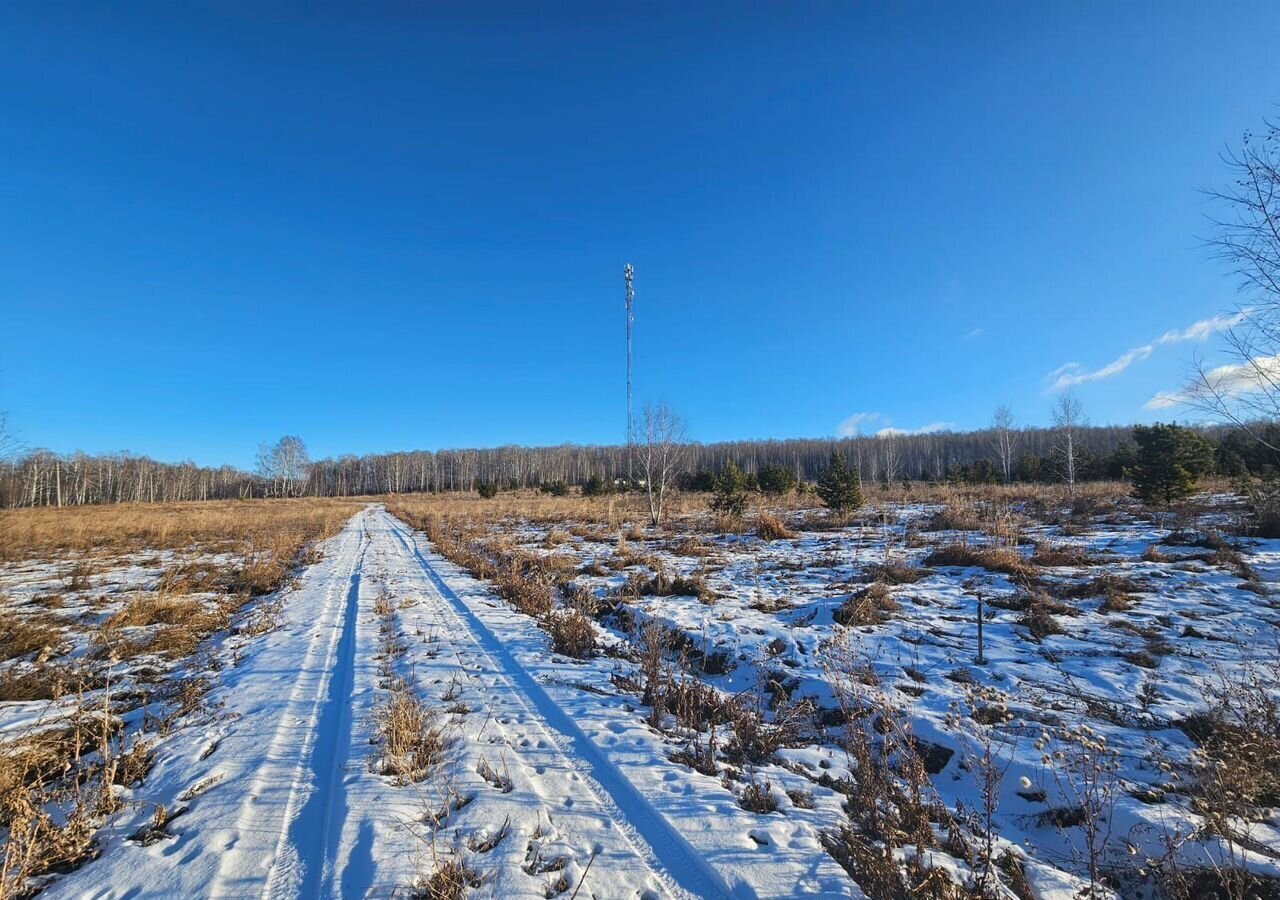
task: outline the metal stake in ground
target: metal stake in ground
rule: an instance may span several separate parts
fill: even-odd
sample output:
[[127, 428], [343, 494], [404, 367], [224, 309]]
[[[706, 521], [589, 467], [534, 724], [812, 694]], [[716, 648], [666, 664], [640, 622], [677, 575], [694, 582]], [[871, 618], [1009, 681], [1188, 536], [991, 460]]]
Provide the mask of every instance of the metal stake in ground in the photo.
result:
[[986, 661], [984, 653], [984, 635], [983, 631], [985, 614], [984, 605], [984, 599], [981, 593], [976, 594], [977, 604], [977, 639], [978, 643], [976, 665], [985, 665]]

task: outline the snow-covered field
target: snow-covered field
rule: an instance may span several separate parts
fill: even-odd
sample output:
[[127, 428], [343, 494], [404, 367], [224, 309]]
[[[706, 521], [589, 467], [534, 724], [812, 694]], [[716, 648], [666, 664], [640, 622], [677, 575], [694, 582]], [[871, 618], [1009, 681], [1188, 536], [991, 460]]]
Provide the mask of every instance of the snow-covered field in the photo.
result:
[[[121, 693], [201, 679], [200, 701], [168, 717], [150, 696], [122, 712], [125, 733], [148, 746], [151, 765], [142, 778], [113, 788], [120, 808], [99, 818], [93, 859], [40, 880], [48, 897], [322, 896], [677, 897], [890, 896], [848, 854], [868, 822], [858, 803], [921, 800], [928, 840], [905, 826], [892, 864], [946, 873], [952, 893], [919, 883], [920, 895], [1067, 898], [1089, 888], [1091, 872], [1133, 897], [1154, 865], [1240, 864], [1280, 877], [1280, 819], [1264, 810], [1228, 845], [1208, 837], [1184, 781], [1198, 755], [1187, 723], [1207, 707], [1214, 686], [1269, 672], [1272, 699], [1280, 638], [1280, 543], [1249, 540], [1227, 547], [1203, 529], [1169, 544], [1169, 532], [1142, 517], [1118, 512], [1072, 528], [1034, 523], [993, 557], [986, 534], [927, 527], [935, 508], [895, 504], [841, 529], [791, 521], [791, 538], [701, 532], [690, 522], [624, 537], [597, 524], [509, 519], [470, 526], [469, 549], [509, 560], [541, 560], [525, 577], [557, 572], [556, 612], [529, 617], [379, 505], [362, 510], [281, 593], [255, 602], [192, 654], [143, 654], [104, 661]], [[57, 592], [66, 635], [59, 654], [93, 656], [90, 635], [174, 561], [157, 553], [119, 559], [72, 585], [65, 565], [27, 561], [0, 566], [7, 615], [48, 616], [37, 599]], [[393, 765], [386, 712], [401, 693], [425, 709], [431, 756], [410, 767]], [[0, 702], [0, 742], [39, 732], [72, 712], [76, 697]], [[577, 658], [553, 652], [547, 626], [573, 609], [587, 616], [595, 647]], [[910, 748], [928, 773], [916, 780], [896, 749]], [[35, 667], [44, 651], [35, 649], [2, 665]], [[879, 796], [868, 792], [877, 773], [899, 784]], [[978, 659], [978, 602], [983, 603], [983, 660]]]

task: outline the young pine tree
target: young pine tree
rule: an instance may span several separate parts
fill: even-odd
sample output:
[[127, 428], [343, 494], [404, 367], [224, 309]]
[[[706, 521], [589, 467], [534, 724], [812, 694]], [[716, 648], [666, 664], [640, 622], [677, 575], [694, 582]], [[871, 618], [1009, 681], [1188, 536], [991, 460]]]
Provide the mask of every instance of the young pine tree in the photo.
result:
[[768, 464], [759, 470], [758, 479], [759, 488], [762, 492], [772, 495], [780, 495], [788, 493], [796, 487], [797, 479], [793, 470], [788, 467], [778, 464]]
[[1150, 426], [1139, 426], [1134, 429], [1134, 435], [1138, 448], [1132, 472], [1135, 496], [1149, 503], [1162, 503], [1166, 506], [1187, 498], [1194, 492], [1198, 478], [1211, 470], [1214, 459], [1214, 446], [1194, 430], [1174, 424], [1157, 424]]
[[714, 494], [710, 507], [716, 512], [740, 518], [745, 512], [747, 503], [747, 477], [732, 459], [726, 461], [720, 472], [716, 477], [713, 488]]
[[827, 507], [840, 514], [850, 512], [862, 505], [861, 481], [859, 473], [850, 469], [843, 454], [833, 449], [828, 469], [822, 475], [817, 484], [817, 493]]

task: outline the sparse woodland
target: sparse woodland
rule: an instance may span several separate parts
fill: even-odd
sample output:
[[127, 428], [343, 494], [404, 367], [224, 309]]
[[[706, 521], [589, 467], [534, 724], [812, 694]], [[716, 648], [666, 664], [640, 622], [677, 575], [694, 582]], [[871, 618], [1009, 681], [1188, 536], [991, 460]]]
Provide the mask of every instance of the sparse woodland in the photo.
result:
[[[134, 456], [58, 455], [44, 451], [16, 452], [0, 462], [0, 506], [71, 506], [107, 503], [168, 502], [284, 496], [350, 497], [405, 493], [472, 491], [489, 484], [503, 491], [556, 483], [584, 487], [594, 478], [609, 486], [627, 478], [629, 455], [638, 480], [641, 445], [630, 454], [625, 446], [506, 447], [497, 449], [421, 451], [310, 461], [301, 442], [278, 460], [272, 447], [256, 473], [224, 466], [212, 470], [189, 463], [169, 464]], [[1011, 483], [1051, 483], [1122, 478], [1135, 450], [1132, 428], [1074, 426], [1066, 443], [1061, 429], [999, 427], [977, 432], [838, 439], [805, 439], [682, 444], [677, 486], [697, 489], [697, 473], [717, 473], [729, 458], [752, 478], [773, 466], [801, 481], [814, 482], [827, 467], [832, 450], [839, 450], [859, 472], [864, 483], [939, 482], [1002, 483], [1007, 460]], [[1220, 449], [1214, 471], [1229, 477], [1274, 467], [1273, 453], [1242, 429], [1215, 428], [1202, 431]], [[1069, 447], [1071, 465], [1067, 467], [1062, 448]]]

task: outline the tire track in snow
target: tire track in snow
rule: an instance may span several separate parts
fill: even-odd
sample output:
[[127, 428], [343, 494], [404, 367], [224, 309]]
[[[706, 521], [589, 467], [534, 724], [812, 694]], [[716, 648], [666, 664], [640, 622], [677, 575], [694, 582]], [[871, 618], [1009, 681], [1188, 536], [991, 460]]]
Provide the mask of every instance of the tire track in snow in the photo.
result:
[[410, 528], [382, 509], [390, 530], [412, 555], [444, 603], [461, 620], [483, 654], [493, 663], [495, 673], [504, 679], [579, 772], [587, 786], [603, 805], [617, 811], [617, 822], [643, 846], [642, 855], [654, 861], [677, 890], [702, 898], [729, 898], [735, 895], [718, 871], [644, 798], [635, 785], [608, 760], [604, 752], [587, 736], [461, 598], [447, 584], [423, 554]]
[[[350, 694], [353, 681], [354, 637], [359, 580], [368, 541], [366, 525], [367, 510], [352, 518], [359, 531], [345, 540], [337, 571], [348, 571], [346, 577], [334, 577], [326, 589], [322, 615], [314, 627], [294, 688], [271, 742], [268, 761], [259, 772], [242, 805], [236, 828], [225, 844], [210, 897], [328, 896], [324, 891], [331, 888], [335, 863], [332, 857], [343, 820], [333, 818], [334, 795], [342, 789], [342, 768], [350, 742]], [[281, 804], [271, 796], [287, 790], [287, 799]]]
[[[316, 740], [309, 766], [316, 788], [290, 823], [286, 840], [302, 859], [311, 859], [313, 863], [304, 867], [296, 895], [304, 897], [333, 897], [337, 866], [336, 858], [346, 814], [344, 774], [349, 761], [352, 725], [351, 701], [354, 685], [355, 641], [361, 573], [368, 542], [362, 532], [362, 548], [359, 560], [349, 579], [341, 633], [336, 650], [336, 670], [331, 665], [325, 701], [316, 725]], [[273, 879], [268, 878], [268, 893], [273, 892]]]

